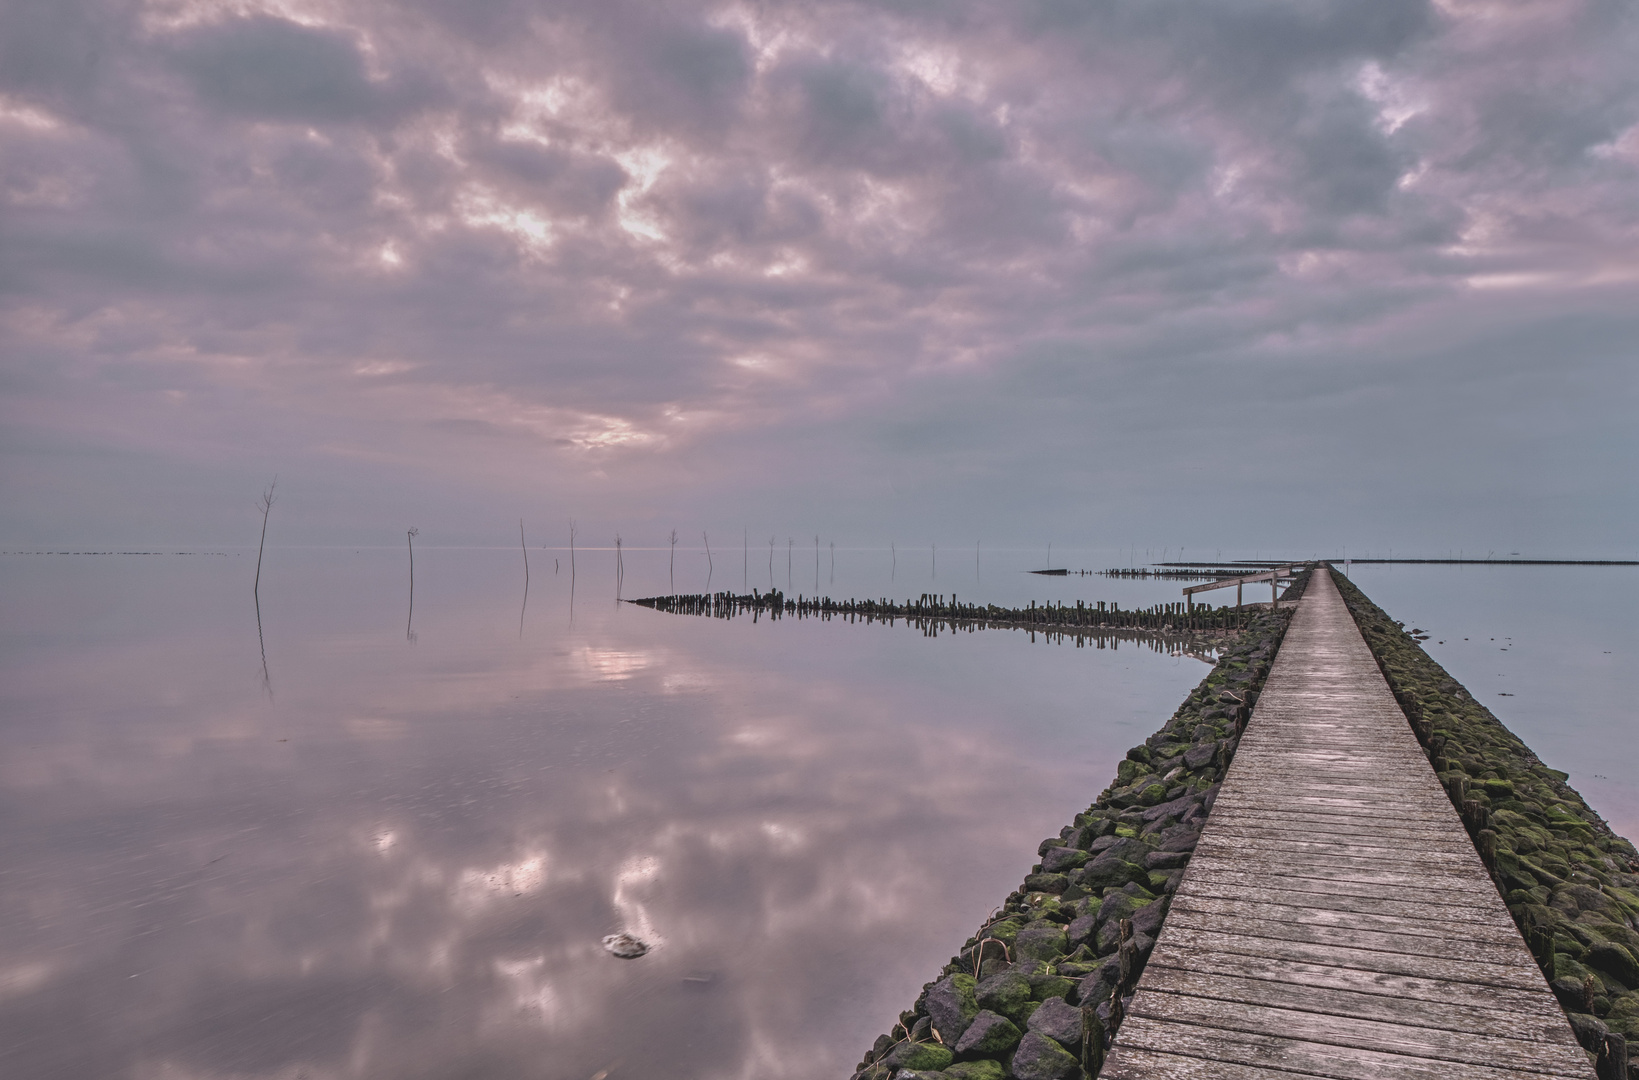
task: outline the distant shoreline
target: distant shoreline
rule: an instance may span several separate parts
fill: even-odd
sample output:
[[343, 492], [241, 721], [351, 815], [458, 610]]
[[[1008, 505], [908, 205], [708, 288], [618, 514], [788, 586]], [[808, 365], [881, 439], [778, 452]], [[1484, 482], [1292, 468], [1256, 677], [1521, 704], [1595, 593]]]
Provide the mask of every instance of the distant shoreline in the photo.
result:
[[[1334, 564], [1346, 562], [1352, 564], [1427, 564], [1450, 565], [1542, 565], [1565, 566], [1639, 566], [1639, 560], [1595, 560], [1496, 558], [1479, 559], [1461, 558], [1432, 559], [1428, 558], [1351, 558], [1329, 560]], [[1163, 562], [1150, 565], [1175, 568], [1196, 568], [1219, 567], [1226, 564], [1210, 562]], [[1289, 561], [1236, 561], [1230, 564], [1237, 567], [1275, 567], [1289, 565]]]

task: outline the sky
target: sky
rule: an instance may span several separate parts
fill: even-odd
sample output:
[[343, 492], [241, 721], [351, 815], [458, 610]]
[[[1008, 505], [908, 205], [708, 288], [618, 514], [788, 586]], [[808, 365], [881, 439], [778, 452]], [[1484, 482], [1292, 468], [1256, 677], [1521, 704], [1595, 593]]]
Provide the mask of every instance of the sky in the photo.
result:
[[1639, 5], [1599, 0], [1223, 0], [971, 0], [791, 3], [459, 0], [2, 0], [0, 11], [0, 548], [255, 544], [258, 494], [278, 477], [270, 544], [394, 544], [414, 525], [425, 543], [508, 544], [521, 517], [542, 541], [587, 543], [663, 544], [667, 531], [823, 534], [841, 544], [934, 542], [1337, 553], [1484, 551], [1635, 558], [1639, 551], [1639, 63]]

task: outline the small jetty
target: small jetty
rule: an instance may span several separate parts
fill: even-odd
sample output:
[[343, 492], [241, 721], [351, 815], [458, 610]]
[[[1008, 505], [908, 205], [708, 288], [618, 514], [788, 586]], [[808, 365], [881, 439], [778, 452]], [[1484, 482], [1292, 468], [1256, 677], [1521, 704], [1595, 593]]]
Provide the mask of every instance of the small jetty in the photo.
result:
[[1262, 691], [1100, 1075], [1109, 1080], [1292, 1080], [1296, 1076], [1368, 1080], [1504, 1080], [1533, 1077], [1592, 1079], [1595, 1074], [1525, 942], [1327, 570], [1318, 569], [1304, 591]]

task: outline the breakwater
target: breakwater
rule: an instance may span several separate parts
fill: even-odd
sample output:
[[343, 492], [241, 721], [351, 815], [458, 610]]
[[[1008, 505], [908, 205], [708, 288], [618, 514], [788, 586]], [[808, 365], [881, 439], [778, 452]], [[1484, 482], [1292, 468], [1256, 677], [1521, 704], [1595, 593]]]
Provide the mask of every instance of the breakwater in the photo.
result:
[[[1218, 662], [1159, 731], [1129, 751], [1110, 786], [1081, 814], [1037, 849], [1041, 861], [923, 991], [911, 1008], [867, 1051], [854, 1076], [859, 1080], [890, 1080], [906, 1070], [964, 1080], [1059, 1080], [1098, 1073], [1108, 1045], [1120, 1028], [1134, 988], [1281, 640], [1290, 612], [1266, 609], [1240, 612], [1233, 636], [1222, 642]], [[1304, 574], [1287, 591], [1296, 597], [1307, 579]]]
[[1422, 649], [1412, 635], [1339, 574], [1334, 576], [1342, 596], [1469, 833], [1499, 892], [1585, 1050], [1603, 1056], [1601, 1075], [1620, 1076], [1625, 1047], [1616, 1046], [1610, 1035], [1630, 1043], [1639, 1037], [1639, 850], [1612, 830], [1567, 783], [1567, 774], [1550, 768]]
[[840, 619], [855, 622], [906, 623], [929, 632], [998, 628], [1023, 629], [1052, 636], [1097, 634], [1101, 632], [1126, 631], [1182, 635], [1218, 635], [1241, 631], [1252, 625], [1257, 605], [1240, 608], [1170, 603], [1139, 609], [1122, 609], [1117, 603], [1033, 604], [1019, 609], [960, 602], [956, 595], [926, 594], [902, 602], [890, 599], [837, 601], [828, 597], [788, 596], [775, 589], [765, 594], [755, 590], [746, 596], [726, 593], [655, 596], [627, 601], [659, 611], [710, 617], [797, 618]]

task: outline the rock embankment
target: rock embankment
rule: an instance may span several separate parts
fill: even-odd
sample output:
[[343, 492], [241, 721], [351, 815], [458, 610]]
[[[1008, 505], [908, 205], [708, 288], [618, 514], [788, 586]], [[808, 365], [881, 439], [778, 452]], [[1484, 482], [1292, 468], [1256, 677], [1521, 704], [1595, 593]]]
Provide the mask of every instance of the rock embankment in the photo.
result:
[[1600, 1057], [1600, 1076], [1623, 1077], [1627, 1046], [1639, 1038], [1639, 851], [1610, 828], [1567, 783], [1567, 774], [1550, 768], [1421, 649], [1415, 638], [1339, 574], [1333, 578], [1470, 833], [1499, 890], [1584, 1048]]
[[[1289, 619], [1288, 610], [1243, 613], [1243, 630], [1227, 642], [1217, 664], [1159, 732], [1128, 752], [1113, 783], [1083, 814], [1039, 847], [1040, 861], [1022, 884], [964, 946], [889, 1033], [879, 1037], [855, 1072], [856, 1080], [1005, 1080], [1066, 1080], [1097, 1074], [1198, 837]], [[1307, 578], [1300, 578], [1286, 593], [1295, 598]]]

